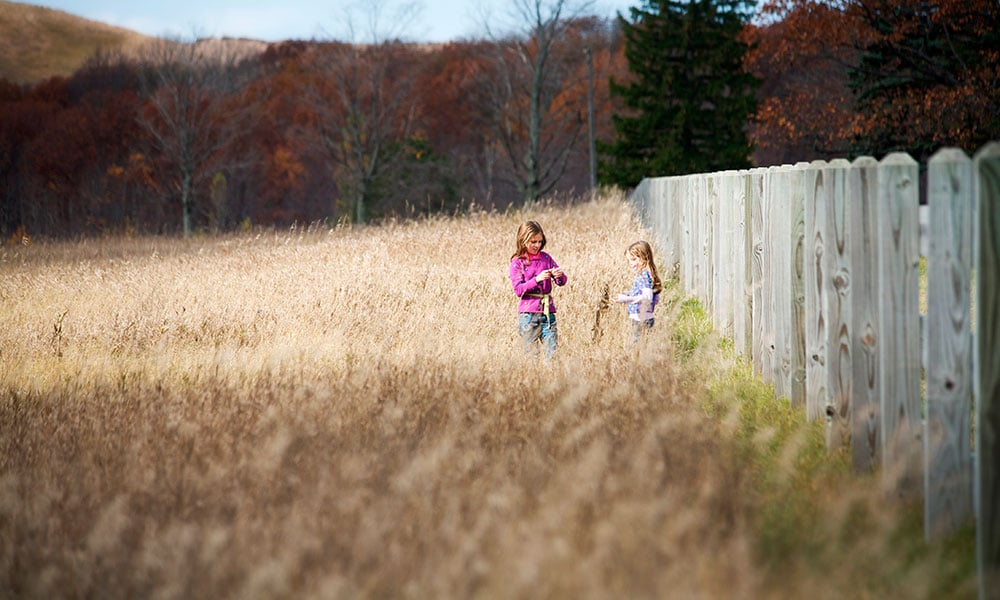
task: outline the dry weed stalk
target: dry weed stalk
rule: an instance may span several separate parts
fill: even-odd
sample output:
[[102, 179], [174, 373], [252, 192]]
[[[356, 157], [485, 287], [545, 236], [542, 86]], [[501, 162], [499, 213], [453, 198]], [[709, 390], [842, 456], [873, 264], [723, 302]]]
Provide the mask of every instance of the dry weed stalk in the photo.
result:
[[603, 335], [603, 329], [601, 325], [601, 320], [610, 307], [610, 297], [609, 284], [604, 284], [595, 312], [594, 323], [592, 330], [592, 341], [596, 343], [600, 340]]

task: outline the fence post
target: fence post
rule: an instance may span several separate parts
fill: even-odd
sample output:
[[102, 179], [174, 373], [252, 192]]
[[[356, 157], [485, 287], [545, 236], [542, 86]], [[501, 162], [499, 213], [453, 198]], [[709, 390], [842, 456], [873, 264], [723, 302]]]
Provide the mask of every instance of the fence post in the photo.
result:
[[973, 363], [976, 370], [974, 387], [977, 406], [977, 518], [977, 558], [979, 569], [979, 594], [981, 599], [995, 598], [1000, 585], [1000, 478], [997, 474], [997, 468], [1000, 463], [1000, 143], [993, 142], [981, 149], [975, 157], [975, 178], [974, 195], [977, 199], [978, 239], [976, 243], [976, 339]]
[[906, 153], [892, 153], [882, 160], [879, 167], [878, 237], [879, 291], [881, 306], [878, 322], [881, 410], [880, 418], [883, 449], [883, 476], [889, 490], [904, 498], [911, 498], [919, 493], [922, 443], [920, 372], [919, 272], [919, 184], [917, 163]]
[[927, 415], [924, 436], [924, 455], [925, 537], [928, 541], [954, 532], [972, 518], [972, 473], [970, 437], [970, 419], [972, 384], [972, 336], [969, 319], [971, 295], [973, 186], [972, 162], [960, 149], [941, 149], [930, 160], [928, 166], [929, 239], [927, 261], [928, 298], [927, 302], [926, 365]]
[[857, 472], [870, 472], [876, 467], [881, 456], [881, 443], [879, 439], [879, 413], [878, 324], [877, 251], [878, 163], [873, 157], [859, 157], [853, 162], [849, 177], [852, 231], [851, 269], [852, 273], [852, 353], [851, 439], [853, 468]]

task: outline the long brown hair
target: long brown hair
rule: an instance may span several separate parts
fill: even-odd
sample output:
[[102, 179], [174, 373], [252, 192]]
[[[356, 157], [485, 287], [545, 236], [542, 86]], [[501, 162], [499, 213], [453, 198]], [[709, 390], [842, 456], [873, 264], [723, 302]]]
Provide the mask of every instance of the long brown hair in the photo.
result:
[[649, 270], [652, 277], [652, 291], [657, 294], [662, 291], [662, 283], [655, 264], [653, 257], [652, 249], [649, 243], [644, 240], [640, 240], [631, 244], [626, 251], [626, 255], [631, 255], [636, 257], [643, 263], [643, 267]]
[[527, 250], [527, 245], [530, 238], [537, 234], [542, 234], [542, 242], [539, 252], [544, 249], [546, 242], [546, 237], [539, 223], [530, 219], [521, 224], [517, 230], [516, 239], [516, 249], [511, 258], [520, 257], [525, 255]]

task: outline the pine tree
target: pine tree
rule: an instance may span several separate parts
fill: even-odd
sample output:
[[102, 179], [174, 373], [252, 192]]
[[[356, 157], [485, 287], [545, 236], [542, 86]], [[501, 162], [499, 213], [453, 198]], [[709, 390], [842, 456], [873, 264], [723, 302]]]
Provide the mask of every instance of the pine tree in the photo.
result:
[[603, 159], [598, 172], [602, 183], [633, 187], [644, 177], [744, 168], [749, 167], [752, 150], [746, 131], [748, 120], [756, 108], [757, 79], [743, 69], [743, 58], [748, 48], [740, 35], [751, 15], [753, 2], [745, 0], [646, 0], [641, 7], [630, 9], [631, 21], [619, 17], [625, 41], [625, 55], [632, 76], [627, 84], [611, 79], [612, 94], [621, 98], [626, 113], [612, 115], [617, 138], [610, 144], [601, 144]]

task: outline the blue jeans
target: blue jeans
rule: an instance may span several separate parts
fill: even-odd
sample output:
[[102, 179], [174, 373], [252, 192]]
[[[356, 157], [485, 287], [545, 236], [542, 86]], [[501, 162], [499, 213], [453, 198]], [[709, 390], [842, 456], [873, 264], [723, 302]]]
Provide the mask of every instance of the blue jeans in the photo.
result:
[[632, 333], [632, 341], [634, 344], [638, 344], [648, 331], [652, 329], [656, 319], [648, 319], [641, 321], [630, 320]]
[[518, 313], [518, 331], [523, 341], [525, 352], [531, 352], [536, 349], [535, 342], [541, 341], [544, 345], [546, 359], [551, 359], [557, 347], [557, 331], [555, 314], [551, 313], [547, 316], [542, 313]]

